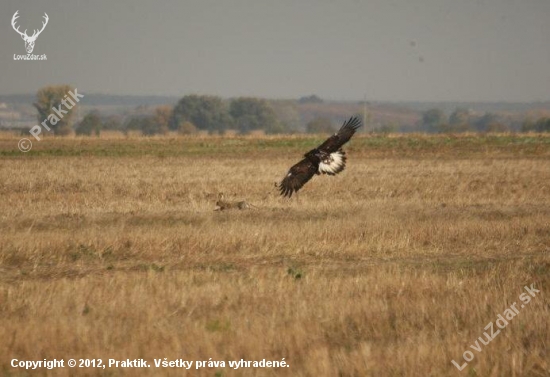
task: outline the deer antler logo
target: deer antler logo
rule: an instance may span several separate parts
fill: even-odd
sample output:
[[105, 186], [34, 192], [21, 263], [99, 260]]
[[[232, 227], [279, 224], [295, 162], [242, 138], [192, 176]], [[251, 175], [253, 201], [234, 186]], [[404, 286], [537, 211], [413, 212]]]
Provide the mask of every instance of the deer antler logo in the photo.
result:
[[41, 34], [48, 22], [49, 18], [47, 14], [43, 16], [45, 20], [43, 23], [42, 29], [38, 31], [39, 30], [34, 30], [33, 36], [29, 36], [26, 34], [27, 28], [24, 33], [19, 31], [19, 27], [16, 27], [16, 20], [19, 16], [17, 10], [12, 19], [11, 23], [14, 30], [21, 35], [22, 38], [25, 42], [25, 47], [28, 54], [32, 53], [37, 37]]

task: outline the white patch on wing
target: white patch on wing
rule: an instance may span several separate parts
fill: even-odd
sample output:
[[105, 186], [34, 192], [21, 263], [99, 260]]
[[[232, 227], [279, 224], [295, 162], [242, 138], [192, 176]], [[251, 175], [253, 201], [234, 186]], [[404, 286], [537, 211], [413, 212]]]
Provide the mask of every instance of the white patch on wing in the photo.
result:
[[328, 158], [321, 161], [319, 165], [319, 172], [323, 174], [334, 175], [342, 171], [345, 167], [346, 158], [344, 152], [339, 150], [339, 151], [332, 153]]

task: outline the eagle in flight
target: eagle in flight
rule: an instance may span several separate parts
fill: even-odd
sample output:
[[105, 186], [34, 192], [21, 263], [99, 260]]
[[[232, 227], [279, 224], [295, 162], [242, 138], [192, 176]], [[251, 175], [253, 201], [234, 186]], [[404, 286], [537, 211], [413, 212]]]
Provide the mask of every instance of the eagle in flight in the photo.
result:
[[323, 144], [305, 154], [305, 158], [293, 166], [291, 168], [278, 187], [281, 195], [290, 198], [294, 192], [298, 192], [315, 174], [323, 174], [334, 175], [339, 173], [345, 169], [346, 157], [345, 153], [341, 148], [354, 134], [361, 126], [361, 122], [358, 117], [353, 117], [343, 123], [339, 131], [326, 140]]

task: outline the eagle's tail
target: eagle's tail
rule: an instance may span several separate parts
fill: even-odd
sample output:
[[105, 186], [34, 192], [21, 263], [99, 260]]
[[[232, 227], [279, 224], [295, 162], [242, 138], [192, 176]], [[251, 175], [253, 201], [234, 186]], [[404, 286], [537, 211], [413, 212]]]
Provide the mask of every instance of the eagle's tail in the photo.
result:
[[339, 173], [345, 169], [346, 159], [345, 152], [341, 149], [337, 151], [332, 153], [326, 158], [321, 161], [319, 165], [319, 173], [331, 175], [335, 175]]

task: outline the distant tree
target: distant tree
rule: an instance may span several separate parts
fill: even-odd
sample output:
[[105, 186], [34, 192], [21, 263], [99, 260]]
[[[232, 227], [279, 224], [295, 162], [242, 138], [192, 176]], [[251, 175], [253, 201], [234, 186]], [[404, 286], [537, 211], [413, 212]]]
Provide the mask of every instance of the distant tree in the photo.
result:
[[319, 117], [314, 119], [307, 123], [306, 128], [307, 132], [310, 133], [333, 133], [334, 131], [333, 125], [329, 119], [324, 117]]
[[[56, 135], [68, 135], [72, 130], [72, 120], [77, 103], [73, 101], [74, 107], [65, 97], [72, 90], [74, 94], [74, 88], [68, 85], [59, 85], [57, 86], [49, 86], [39, 89], [36, 96], [36, 102], [32, 104], [38, 110], [38, 123], [44, 122]], [[72, 97], [68, 97], [72, 102]], [[57, 112], [53, 109], [57, 109]]]
[[118, 115], [113, 115], [106, 118], [103, 123], [103, 130], [109, 130], [124, 131], [124, 124], [122, 120], [122, 116]]
[[425, 131], [432, 132], [441, 132], [445, 130], [447, 121], [445, 114], [441, 109], [434, 108], [427, 111], [423, 113], [422, 120], [422, 127]]
[[197, 133], [197, 128], [195, 125], [188, 121], [183, 121], [178, 128], [178, 131], [180, 134], [189, 135]]
[[77, 124], [75, 131], [77, 135], [85, 135], [89, 136], [93, 134], [96, 136], [99, 136], [103, 126], [100, 114], [97, 110], [93, 110], [86, 115], [82, 120], [82, 121]]
[[173, 107], [166, 105], [162, 105], [164, 106], [159, 106], [155, 108], [155, 117], [154, 119], [158, 126], [158, 133], [166, 134], [169, 129], [169, 125], [172, 115]]
[[316, 95], [309, 95], [311, 96], [306, 96], [299, 98], [298, 102], [301, 104], [312, 103], [322, 103], [324, 102], [321, 98]]
[[491, 125], [501, 123], [499, 116], [493, 113], [488, 112], [474, 121], [474, 126], [477, 131], [483, 132], [487, 132], [491, 126]]
[[147, 116], [142, 118], [141, 123], [141, 129], [143, 134], [148, 136], [158, 134], [165, 134], [167, 131], [167, 129], [162, 127], [158, 122], [157, 124], [155, 117], [149, 116]]
[[486, 132], [495, 132], [493, 133], [508, 132], [509, 130], [509, 128], [505, 125], [501, 123], [496, 122], [494, 123], [490, 123], [487, 127]]
[[137, 116], [133, 117], [127, 121], [125, 129], [126, 131], [137, 130], [141, 131], [144, 135], [148, 135], [148, 136], [157, 134], [162, 133], [162, 131], [159, 125], [155, 120], [155, 116]]
[[459, 107], [450, 115], [448, 123], [445, 123], [442, 119], [438, 122], [443, 122], [436, 126], [436, 132], [455, 133], [459, 133], [466, 132], [471, 130], [470, 123], [470, 111], [464, 108]]
[[550, 118], [548, 118], [542, 117], [544, 118], [540, 118], [535, 122], [534, 126], [534, 130], [537, 132], [550, 132]]
[[255, 130], [261, 129], [268, 133], [280, 133], [285, 131], [283, 125], [280, 124], [273, 109], [265, 99], [241, 97], [231, 101], [229, 112], [233, 119], [234, 125], [241, 133], [246, 133]]
[[449, 125], [447, 130], [444, 132], [458, 133], [462, 133], [472, 131], [472, 129], [469, 123], [461, 123], [463, 124]]
[[275, 113], [277, 118], [282, 125], [284, 129], [288, 132], [303, 131], [300, 118], [300, 113], [296, 101], [290, 100], [270, 100], [269, 103], [273, 109]]
[[454, 112], [450, 115], [449, 119], [449, 123], [451, 126], [455, 126], [469, 123], [470, 119], [470, 113], [468, 109], [462, 108], [456, 108]]
[[218, 131], [222, 131], [232, 126], [232, 119], [228, 112], [228, 106], [221, 98], [213, 96], [188, 95], [182, 98], [174, 108], [172, 114], [169, 124], [171, 130], [177, 130], [183, 122], [188, 121], [195, 125], [198, 129], [207, 130], [211, 132]]
[[140, 117], [132, 117], [128, 119], [127, 119], [124, 125], [124, 128], [125, 132], [130, 131], [141, 131], [142, 127], [142, 118]]

